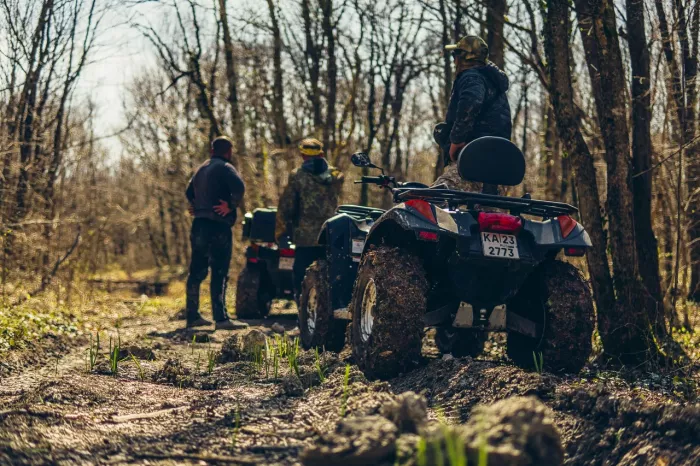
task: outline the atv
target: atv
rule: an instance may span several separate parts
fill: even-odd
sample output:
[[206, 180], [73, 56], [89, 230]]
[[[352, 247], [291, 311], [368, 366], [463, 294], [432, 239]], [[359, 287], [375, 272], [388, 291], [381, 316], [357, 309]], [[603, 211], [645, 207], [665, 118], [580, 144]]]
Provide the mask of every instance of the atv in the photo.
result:
[[270, 310], [273, 299], [294, 300], [292, 273], [294, 263], [295, 249], [287, 237], [283, 237], [279, 242], [275, 242], [275, 230], [276, 208], [259, 208], [245, 214], [243, 225], [242, 239], [249, 242], [246, 251], [246, 263], [237, 280], [236, 299], [236, 314], [238, 318], [247, 319], [261, 318], [267, 316]]
[[[325, 248], [325, 258], [314, 262], [306, 271], [298, 308], [298, 319], [302, 346], [306, 349], [317, 348], [340, 352], [345, 343], [347, 324], [352, 315], [349, 309], [353, 286], [364, 247], [366, 237], [372, 226], [386, 211], [382, 209], [353, 205], [341, 205], [336, 210], [336, 215], [327, 220], [322, 227], [316, 243]], [[427, 188], [425, 184], [415, 182], [399, 183], [392, 177], [384, 177], [387, 183], [404, 188]]]
[[[351, 340], [354, 359], [367, 375], [385, 378], [410, 369], [420, 360], [422, 338], [426, 327], [436, 328], [436, 345], [441, 352], [461, 356], [474, 356], [483, 351], [488, 332], [507, 331], [507, 354], [518, 366], [529, 367], [539, 364], [552, 371], [579, 372], [591, 353], [594, 312], [591, 294], [587, 283], [574, 266], [557, 258], [563, 250], [565, 256], [583, 256], [592, 243], [583, 227], [571, 217], [578, 209], [565, 203], [534, 200], [528, 193], [521, 198], [446, 189], [442, 187], [424, 188], [402, 185], [382, 172], [380, 176], [364, 176], [360, 182], [375, 184], [391, 190], [396, 205], [374, 221], [367, 234], [347, 312], [332, 312], [333, 320], [351, 319]], [[461, 178], [490, 186], [497, 185], [514, 186], [521, 183], [525, 173], [523, 153], [507, 139], [486, 137], [475, 140], [462, 150], [457, 163]], [[351, 158], [357, 167], [377, 168], [366, 154], [358, 153]]]
[[299, 328], [302, 345], [306, 350], [315, 347], [339, 352], [344, 346], [347, 323], [351, 315], [347, 308], [351, 298], [353, 285], [364, 246], [366, 236], [374, 222], [383, 214], [384, 210], [361, 206], [349, 205], [340, 205], [336, 211], [336, 215], [325, 222], [318, 237], [318, 244], [324, 247], [326, 252], [324, 259], [316, 261], [307, 269], [302, 286], [298, 309]]

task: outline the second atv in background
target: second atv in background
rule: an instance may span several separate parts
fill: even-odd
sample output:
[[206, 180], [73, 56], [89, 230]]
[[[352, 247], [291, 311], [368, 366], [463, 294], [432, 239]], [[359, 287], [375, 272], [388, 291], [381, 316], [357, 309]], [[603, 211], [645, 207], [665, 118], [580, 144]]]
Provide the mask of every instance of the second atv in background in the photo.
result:
[[260, 208], [246, 214], [243, 224], [242, 240], [248, 240], [249, 244], [246, 250], [246, 265], [240, 273], [237, 281], [236, 298], [236, 314], [238, 318], [247, 319], [261, 318], [267, 316], [270, 310], [273, 299], [294, 300], [292, 275], [295, 253], [295, 247], [285, 237], [276, 243], [274, 238], [275, 230], [276, 208]]

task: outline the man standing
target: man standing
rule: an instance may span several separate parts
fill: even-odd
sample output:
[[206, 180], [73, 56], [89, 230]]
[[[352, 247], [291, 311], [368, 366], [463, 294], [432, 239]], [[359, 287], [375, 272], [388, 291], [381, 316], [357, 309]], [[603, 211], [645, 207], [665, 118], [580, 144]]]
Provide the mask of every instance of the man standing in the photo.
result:
[[440, 144], [445, 154], [445, 171], [435, 182], [435, 184], [445, 183], [449, 188], [470, 191], [481, 191], [480, 184], [462, 180], [458, 173], [456, 162], [460, 152], [467, 144], [475, 139], [486, 136], [496, 136], [510, 139], [512, 127], [510, 108], [506, 93], [510, 84], [507, 76], [496, 66], [488, 60], [489, 49], [486, 43], [477, 36], [466, 36], [454, 44], [445, 47], [451, 51], [456, 69], [456, 75], [446, 117], [446, 127]]
[[211, 266], [211, 304], [216, 329], [232, 329], [240, 327], [229, 319], [225, 304], [225, 295], [232, 249], [232, 228], [236, 220], [236, 210], [243, 197], [245, 189], [244, 184], [236, 169], [230, 164], [233, 144], [229, 138], [219, 136], [211, 144], [211, 158], [198, 167], [187, 188], [186, 195], [190, 205], [190, 211], [194, 217], [190, 236], [192, 255], [186, 292], [187, 327], [211, 326], [211, 322], [203, 318], [199, 312], [199, 295], [201, 282], [205, 279]]
[[323, 223], [335, 214], [344, 178], [343, 174], [337, 169], [329, 165], [324, 156], [322, 142], [310, 138], [302, 140], [299, 146], [300, 154], [304, 161], [301, 167], [291, 173], [288, 184], [280, 198], [277, 212], [275, 237], [278, 240], [291, 230], [293, 242], [296, 246], [293, 270], [293, 278], [297, 302], [301, 293], [301, 288], [306, 269], [316, 260], [324, 256], [324, 248], [317, 245], [317, 239]]

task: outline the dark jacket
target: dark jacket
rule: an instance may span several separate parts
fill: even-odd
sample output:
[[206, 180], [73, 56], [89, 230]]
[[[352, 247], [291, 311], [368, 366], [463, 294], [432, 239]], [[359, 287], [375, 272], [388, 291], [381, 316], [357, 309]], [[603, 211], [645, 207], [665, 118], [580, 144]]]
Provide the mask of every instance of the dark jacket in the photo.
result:
[[[213, 157], [199, 166], [189, 183], [186, 192], [187, 199], [194, 208], [194, 218], [206, 218], [233, 226], [236, 220], [236, 210], [243, 197], [245, 190], [244, 184], [236, 169], [225, 158]], [[220, 204], [220, 200], [226, 200], [232, 210], [230, 214], [224, 217], [218, 214], [213, 210], [214, 206]]]
[[288, 184], [280, 198], [278, 208], [276, 220], [276, 238], [278, 239], [292, 227], [293, 241], [299, 247], [316, 246], [319, 233], [324, 222], [335, 214], [345, 176], [336, 168], [328, 165], [327, 161], [320, 157], [314, 157], [305, 161], [301, 167], [291, 173]]
[[487, 136], [496, 136], [510, 139], [512, 127], [510, 108], [506, 93], [509, 86], [509, 81], [506, 75], [495, 65], [491, 63], [484, 66], [470, 68], [459, 73], [454, 82], [446, 117], [446, 122], [451, 129], [450, 136], [450, 142], [455, 144], [468, 143], [480, 137]]

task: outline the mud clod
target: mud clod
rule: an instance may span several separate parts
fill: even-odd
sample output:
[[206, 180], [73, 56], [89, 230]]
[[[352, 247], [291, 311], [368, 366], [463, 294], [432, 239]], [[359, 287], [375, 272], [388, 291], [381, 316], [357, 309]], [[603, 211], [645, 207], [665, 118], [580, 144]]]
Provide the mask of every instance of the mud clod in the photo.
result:
[[144, 346], [136, 345], [130, 345], [120, 349], [119, 358], [122, 359], [133, 356], [138, 359], [152, 361], [156, 359], [156, 356], [152, 348]]
[[381, 416], [367, 416], [357, 418], [345, 419], [338, 423], [334, 432], [322, 435], [318, 443], [306, 449], [301, 455], [301, 461], [306, 466], [317, 466], [333, 464], [338, 466], [349, 465], [366, 465], [379, 463], [396, 452], [397, 428], [393, 423]]
[[156, 372], [153, 376], [154, 382], [169, 383], [179, 387], [188, 386], [192, 385], [192, 380], [190, 370], [183, 366], [180, 360], [171, 358], [166, 361], [162, 369]]
[[284, 394], [290, 397], [296, 397], [304, 395], [304, 387], [300, 378], [293, 374], [285, 376], [281, 380], [281, 384], [282, 390]]
[[413, 392], [407, 392], [399, 395], [395, 400], [382, 405], [381, 414], [395, 424], [401, 433], [418, 433], [420, 429], [424, 426], [428, 419], [427, 412], [427, 402], [425, 398]]
[[474, 409], [469, 421], [464, 427], [464, 437], [470, 458], [476, 458], [481, 443], [486, 441], [489, 466], [511, 466], [560, 465], [563, 461], [563, 450], [560, 435], [555, 425], [550, 410], [541, 402], [533, 397], [515, 397], [500, 401], [490, 406], [480, 406]]
[[285, 327], [280, 324], [276, 322], [270, 327], [272, 331], [278, 334], [284, 334], [285, 332]]
[[106, 359], [99, 358], [95, 364], [92, 370], [92, 372], [96, 374], [107, 375], [111, 375], [112, 373], [109, 361]]
[[253, 354], [261, 348], [265, 346], [266, 339], [266, 335], [262, 331], [257, 329], [253, 329], [248, 332], [243, 336], [242, 343], [242, 350], [244, 354]]
[[224, 341], [221, 348], [219, 356], [219, 362], [234, 362], [239, 361], [243, 358], [243, 354], [241, 349], [241, 345], [240, 336], [237, 334], [233, 334]]

